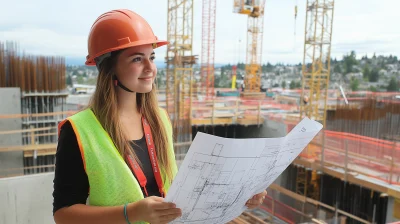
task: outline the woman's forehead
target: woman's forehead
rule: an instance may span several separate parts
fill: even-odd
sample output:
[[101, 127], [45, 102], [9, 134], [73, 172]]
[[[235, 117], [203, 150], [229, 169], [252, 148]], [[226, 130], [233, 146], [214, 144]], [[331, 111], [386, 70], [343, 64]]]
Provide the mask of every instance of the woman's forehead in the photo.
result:
[[127, 55], [131, 55], [137, 53], [148, 55], [152, 54], [154, 52], [151, 44], [146, 44], [148, 45], [143, 45], [131, 47], [124, 50], [124, 54]]

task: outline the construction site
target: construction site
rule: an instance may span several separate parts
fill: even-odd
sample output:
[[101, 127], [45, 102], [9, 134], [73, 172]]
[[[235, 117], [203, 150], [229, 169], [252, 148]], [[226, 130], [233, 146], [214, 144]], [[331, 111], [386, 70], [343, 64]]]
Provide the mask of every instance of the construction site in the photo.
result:
[[[400, 92], [343, 91], [330, 85], [332, 29], [334, 25], [335, 0], [307, 0], [300, 3], [306, 5], [304, 39], [301, 76], [301, 88], [276, 92], [273, 97], [261, 90], [262, 62], [266, 60], [262, 55], [265, 0], [232, 0], [233, 13], [241, 14], [247, 21], [247, 27], [237, 27], [247, 33], [244, 78], [244, 88], [236, 87], [237, 67], [232, 65], [232, 88], [215, 88], [215, 69], [216, 15], [216, 0], [202, 0], [202, 9], [194, 9], [193, 0], [168, 0], [168, 44], [165, 57], [166, 87], [158, 89], [159, 106], [166, 109], [173, 125], [175, 154], [178, 164], [183, 160], [197, 131], [227, 138], [264, 138], [283, 137], [306, 116], [323, 124], [324, 128], [269, 188], [267, 197], [259, 208], [247, 211], [229, 223], [243, 224], [292, 223], [375, 223], [379, 224], [400, 222]], [[51, 212], [53, 179], [58, 136], [57, 125], [67, 117], [73, 115], [86, 106], [84, 99], [89, 99], [91, 95], [71, 95], [66, 86], [66, 66], [64, 57], [48, 57], [23, 54], [16, 43], [0, 41], [0, 223], [54, 223]], [[201, 56], [193, 54], [193, 10], [202, 10], [202, 28]], [[200, 81], [194, 81], [195, 64], [200, 65]], [[297, 17], [297, 5], [294, 12]]]

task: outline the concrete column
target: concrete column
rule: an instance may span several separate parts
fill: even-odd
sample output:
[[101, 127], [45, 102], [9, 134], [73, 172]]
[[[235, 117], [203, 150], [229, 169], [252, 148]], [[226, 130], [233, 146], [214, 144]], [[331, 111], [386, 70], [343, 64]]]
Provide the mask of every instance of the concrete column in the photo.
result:
[[[23, 170], [21, 169], [16, 170], [13, 168], [23, 168], [23, 151], [17, 151], [15, 152], [0, 152], [0, 177], [5, 176], [13, 176], [23, 174]], [[20, 88], [0, 88], [0, 95], [1, 99], [0, 110], [0, 115], [9, 114], [21, 114], [21, 99]], [[0, 134], [0, 147], [22, 145], [22, 136], [20, 132], [16, 134]], [[21, 118], [13, 118], [11, 119], [0, 119], [0, 132], [15, 130], [22, 130], [22, 123]]]

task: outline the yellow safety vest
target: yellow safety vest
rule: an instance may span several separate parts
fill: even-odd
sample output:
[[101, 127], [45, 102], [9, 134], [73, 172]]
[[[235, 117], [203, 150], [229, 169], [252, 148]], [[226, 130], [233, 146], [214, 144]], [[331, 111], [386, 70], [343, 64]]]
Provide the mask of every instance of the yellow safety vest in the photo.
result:
[[[135, 202], [145, 198], [138, 182], [113, 143], [109, 135], [104, 129], [94, 114], [91, 109], [86, 109], [71, 116], [60, 123], [59, 128], [68, 120], [71, 124], [75, 133], [77, 139], [85, 169], [89, 182], [90, 190], [88, 204], [96, 206], [110, 206], [123, 205], [126, 203]], [[177, 166], [175, 160], [175, 156], [173, 148], [172, 129], [171, 123], [167, 114], [164, 110], [160, 108], [160, 117], [166, 128], [168, 139], [168, 154], [173, 166], [172, 165], [174, 177], [177, 172]], [[160, 166], [165, 192], [169, 192], [170, 182], [166, 177], [165, 173]]]

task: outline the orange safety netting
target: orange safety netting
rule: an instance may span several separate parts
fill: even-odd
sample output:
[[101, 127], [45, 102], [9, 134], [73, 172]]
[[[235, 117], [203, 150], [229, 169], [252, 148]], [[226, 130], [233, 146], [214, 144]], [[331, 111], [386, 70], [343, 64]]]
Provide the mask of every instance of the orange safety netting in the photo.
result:
[[305, 221], [304, 219], [310, 221], [310, 218], [303, 215], [300, 212], [293, 208], [267, 195], [263, 203], [260, 207], [263, 210], [283, 221], [290, 224], [299, 223], [300, 223], [302, 219]]
[[[317, 162], [324, 166], [337, 167], [341, 168], [346, 172], [354, 172], [383, 181], [389, 184], [400, 185], [400, 144], [395, 142], [348, 133], [325, 130], [322, 130], [303, 151], [299, 157]], [[267, 115], [268, 119], [284, 123], [287, 125], [288, 133], [296, 124], [283, 116], [278, 114]]]

